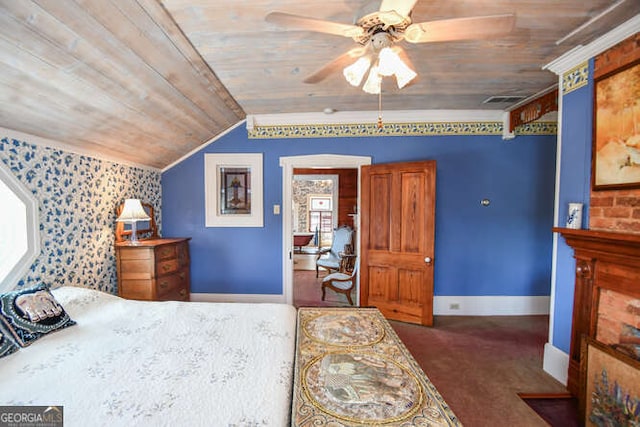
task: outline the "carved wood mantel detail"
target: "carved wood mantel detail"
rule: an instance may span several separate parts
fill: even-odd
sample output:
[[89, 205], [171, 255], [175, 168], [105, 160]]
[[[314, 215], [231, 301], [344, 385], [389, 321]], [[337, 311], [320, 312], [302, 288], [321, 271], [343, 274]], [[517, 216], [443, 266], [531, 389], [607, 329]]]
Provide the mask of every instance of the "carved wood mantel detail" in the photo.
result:
[[584, 334], [596, 339], [598, 306], [601, 291], [607, 289], [636, 298], [640, 298], [640, 235], [635, 235], [600, 231], [554, 228], [553, 231], [561, 234], [569, 246], [573, 248], [576, 261], [576, 269], [568, 381], [567, 387], [572, 394], [578, 396], [580, 389], [580, 347], [582, 335]]

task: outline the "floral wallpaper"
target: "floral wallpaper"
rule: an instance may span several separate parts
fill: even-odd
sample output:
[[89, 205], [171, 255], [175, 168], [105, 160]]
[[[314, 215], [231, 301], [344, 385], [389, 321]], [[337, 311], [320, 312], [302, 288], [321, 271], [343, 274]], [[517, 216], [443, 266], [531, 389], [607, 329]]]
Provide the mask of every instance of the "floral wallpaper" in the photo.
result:
[[116, 263], [114, 246], [115, 236], [115, 207], [126, 198], [138, 198], [155, 206], [157, 224], [160, 229], [161, 190], [159, 170], [124, 165], [62, 150], [4, 137], [0, 141], [0, 159], [35, 196], [39, 204], [39, 219], [41, 252], [27, 275], [20, 280], [18, 287], [44, 283], [55, 287], [65, 285], [91, 288], [111, 293], [117, 293]]

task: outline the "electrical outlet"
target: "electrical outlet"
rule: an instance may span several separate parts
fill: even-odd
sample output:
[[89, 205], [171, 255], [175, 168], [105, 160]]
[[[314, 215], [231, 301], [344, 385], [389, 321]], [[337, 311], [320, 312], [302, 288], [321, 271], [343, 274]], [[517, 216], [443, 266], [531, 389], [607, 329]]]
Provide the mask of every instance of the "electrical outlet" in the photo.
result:
[[459, 310], [460, 308], [460, 307], [459, 303], [451, 303], [449, 308], [451, 309], [449, 310]]

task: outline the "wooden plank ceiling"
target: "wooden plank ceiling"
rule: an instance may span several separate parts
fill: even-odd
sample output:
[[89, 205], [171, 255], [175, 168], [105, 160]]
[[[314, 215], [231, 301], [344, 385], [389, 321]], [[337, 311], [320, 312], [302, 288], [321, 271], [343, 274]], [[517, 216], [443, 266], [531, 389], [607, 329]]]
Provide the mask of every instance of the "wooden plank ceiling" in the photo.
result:
[[[251, 114], [319, 112], [327, 108], [343, 111], [377, 110], [377, 98], [347, 84], [339, 72], [314, 85], [302, 83], [304, 78], [357, 44], [350, 38], [304, 31], [286, 31], [263, 20], [269, 12], [276, 10], [349, 24], [364, 13], [377, 10], [380, 1], [354, 0], [239, 0], [235, 1], [185, 0], [0, 0], [0, 126], [61, 142], [85, 152], [161, 168], [169, 164]], [[419, 0], [412, 11], [413, 22], [514, 12], [517, 21], [513, 33], [498, 39], [415, 44], [401, 42], [419, 76], [415, 83], [399, 91], [388, 83], [383, 90], [384, 110], [437, 109], [506, 109], [509, 104], [482, 104], [490, 96], [530, 96], [557, 83], [557, 76], [540, 68], [577, 45], [589, 42], [640, 12], [639, 0]], [[609, 8], [610, 12], [570, 37], [556, 43]]]

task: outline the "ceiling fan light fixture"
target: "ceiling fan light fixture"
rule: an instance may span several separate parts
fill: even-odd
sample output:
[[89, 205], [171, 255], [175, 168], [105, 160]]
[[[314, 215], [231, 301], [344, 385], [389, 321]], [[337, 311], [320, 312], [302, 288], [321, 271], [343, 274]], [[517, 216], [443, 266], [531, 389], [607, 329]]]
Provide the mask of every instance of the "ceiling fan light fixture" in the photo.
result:
[[347, 81], [353, 86], [358, 87], [361, 83], [365, 75], [371, 64], [371, 59], [367, 56], [368, 57], [362, 57], [352, 64], [344, 68], [343, 73]]
[[383, 76], [391, 76], [395, 74], [396, 70], [400, 64], [404, 65], [399, 57], [393, 50], [388, 47], [385, 47], [380, 51], [379, 56], [379, 74]]
[[418, 74], [401, 61], [400, 62], [397, 67], [395, 72], [396, 82], [399, 89], [403, 88], [414, 79]]
[[398, 88], [401, 89], [405, 86], [417, 76], [416, 72], [414, 71], [406, 65], [395, 51], [390, 48], [385, 48], [380, 51], [379, 58], [379, 74], [382, 76], [390, 76], [395, 75]]
[[381, 91], [381, 83], [382, 77], [379, 73], [378, 66], [374, 65], [370, 69], [368, 77], [365, 83], [362, 88], [365, 92], [372, 94], [379, 94]]

